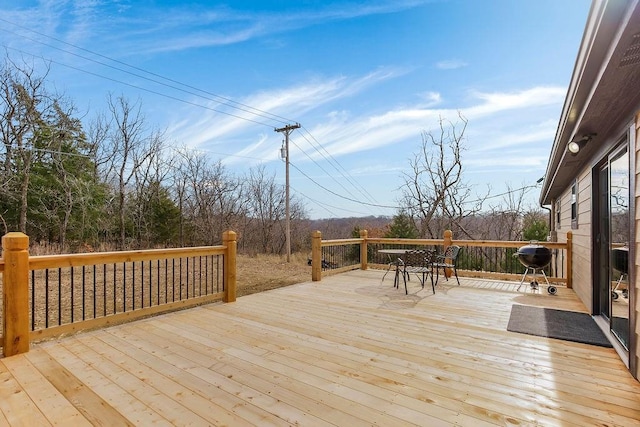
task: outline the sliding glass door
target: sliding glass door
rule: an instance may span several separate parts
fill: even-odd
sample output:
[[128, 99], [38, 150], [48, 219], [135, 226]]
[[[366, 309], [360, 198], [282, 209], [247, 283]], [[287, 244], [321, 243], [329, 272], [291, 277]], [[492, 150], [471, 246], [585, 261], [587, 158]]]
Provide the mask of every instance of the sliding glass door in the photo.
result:
[[626, 146], [610, 154], [597, 171], [597, 215], [595, 239], [594, 245], [597, 265], [594, 271], [596, 288], [594, 293], [595, 301], [594, 307], [597, 315], [604, 317], [608, 322], [612, 333], [627, 350], [629, 345], [629, 275], [630, 209], [630, 174], [628, 150]]
[[610, 234], [611, 238], [609, 254], [610, 266], [610, 272], [609, 283], [611, 299], [611, 331], [628, 350], [629, 340], [629, 300], [628, 296], [629, 282], [629, 272], [630, 210], [630, 184], [629, 157], [627, 147], [615, 153], [610, 160], [609, 174], [610, 210]]

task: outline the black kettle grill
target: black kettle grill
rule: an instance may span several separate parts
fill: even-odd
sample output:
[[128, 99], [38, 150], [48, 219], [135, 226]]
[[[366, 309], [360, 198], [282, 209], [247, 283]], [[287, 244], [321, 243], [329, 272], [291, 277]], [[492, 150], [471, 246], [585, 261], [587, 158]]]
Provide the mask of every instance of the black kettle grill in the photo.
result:
[[533, 279], [530, 283], [532, 290], [538, 290], [538, 283], [536, 277], [536, 271], [540, 270], [544, 278], [547, 285], [547, 290], [549, 294], [554, 295], [558, 292], [555, 286], [549, 285], [546, 275], [543, 269], [551, 262], [552, 257], [552, 253], [550, 249], [539, 244], [535, 241], [531, 241], [528, 245], [520, 247], [514, 255], [517, 256], [521, 264], [527, 268], [524, 273], [518, 289], [519, 290], [530, 271], [533, 275]]

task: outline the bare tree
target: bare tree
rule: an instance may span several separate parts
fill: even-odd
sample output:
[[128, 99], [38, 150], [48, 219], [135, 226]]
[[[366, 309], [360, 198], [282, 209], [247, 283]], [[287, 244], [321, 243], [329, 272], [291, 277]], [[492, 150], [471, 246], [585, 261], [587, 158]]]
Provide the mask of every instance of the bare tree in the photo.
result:
[[275, 253], [284, 243], [284, 235], [283, 222], [285, 218], [285, 190], [284, 186], [276, 184], [274, 175], [267, 176], [264, 165], [250, 170], [247, 179], [247, 201], [249, 208], [249, 214], [255, 225], [252, 229], [252, 239], [257, 247], [264, 253]]
[[180, 208], [182, 215], [188, 223], [190, 237], [191, 241], [197, 244], [218, 244], [223, 231], [233, 228], [244, 214], [244, 207], [242, 201], [242, 184], [241, 180], [230, 175], [220, 162], [213, 164], [203, 155], [186, 150], [181, 152], [180, 161], [175, 170], [174, 182], [177, 183], [177, 188], [180, 198], [177, 203]]
[[119, 236], [118, 247], [122, 249], [127, 247], [126, 233], [127, 223], [127, 198], [129, 187], [142, 165], [146, 164], [153, 155], [157, 154], [158, 142], [147, 131], [145, 121], [141, 111], [140, 102], [132, 103], [122, 96], [115, 98], [110, 94], [107, 99], [110, 116], [110, 122], [107, 143], [102, 151], [98, 162], [104, 169], [104, 175], [108, 183], [114, 186], [117, 200], [117, 212]]
[[[155, 240], [154, 231], [154, 210], [158, 205], [159, 199], [163, 193], [163, 186], [171, 170], [172, 158], [166, 158], [162, 155], [164, 146], [164, 136], [162, 132], [156, 131], [147, 136], [148, 143], [143, 158], [135, 161], [137, 165], [133, 175], [133, 187], [130, 199], [132, 203], [131, 210], [131, 218], [134, 224], [136, 239], [138, 243], [148, 247]], [[140, 152], [134, 155], [139, 156]]]
[[470, 201], [472, 188], [463, 180], [463, 170], [461, 157], [467, 120], [459, 113], [460, 124], [455, 124], [440, 118], [439, 123], [439, 132], [423, 132], [421, 148], [410, 161], [410, 172], [405, 173], [401, 205], [414, 221], [421, 237], [432, 238], [440, 237], [445, 228], [468, 234], [463, 226], [463, 219], [480, 211], [483, 200]]
[[507, 190], [503, 196], [500, 205], [496, 206], [492, 205], [490, 211], [487, 216], [488, 220], [481, 226], [482, 234], [474, 236], [480, 238], [496, 240], [520, 240], [522, 235], [522, 219], [525, 212], [525, 199], [527, 187], [514, 190], [510, 184], [507, 184]]

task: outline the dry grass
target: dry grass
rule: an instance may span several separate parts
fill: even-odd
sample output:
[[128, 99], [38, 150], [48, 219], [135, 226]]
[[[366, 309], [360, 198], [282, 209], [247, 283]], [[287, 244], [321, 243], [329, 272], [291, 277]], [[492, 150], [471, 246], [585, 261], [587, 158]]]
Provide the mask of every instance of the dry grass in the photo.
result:
[[285, 256], [259, 254], [255, 256], [243, 255], [238, 255], [237, 260], [237, 295], [239, 296], [251, 294], [307, 281], [311, 281], [311, 268], [307, 263], [307, 258], [305, 254], [292, 254], [288, 264]]

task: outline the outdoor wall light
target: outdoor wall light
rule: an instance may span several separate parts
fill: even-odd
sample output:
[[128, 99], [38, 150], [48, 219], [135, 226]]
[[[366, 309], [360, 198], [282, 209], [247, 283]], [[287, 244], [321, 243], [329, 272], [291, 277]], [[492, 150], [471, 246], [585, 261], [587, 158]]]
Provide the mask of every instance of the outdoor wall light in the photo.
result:
[[567, 147], [568, 151], [573, 155], [576, 155], [586, 144], [588, 142], [597, 134], [594, 133], [592, 134], [588, 134], [570, 142], [569, 143]]

